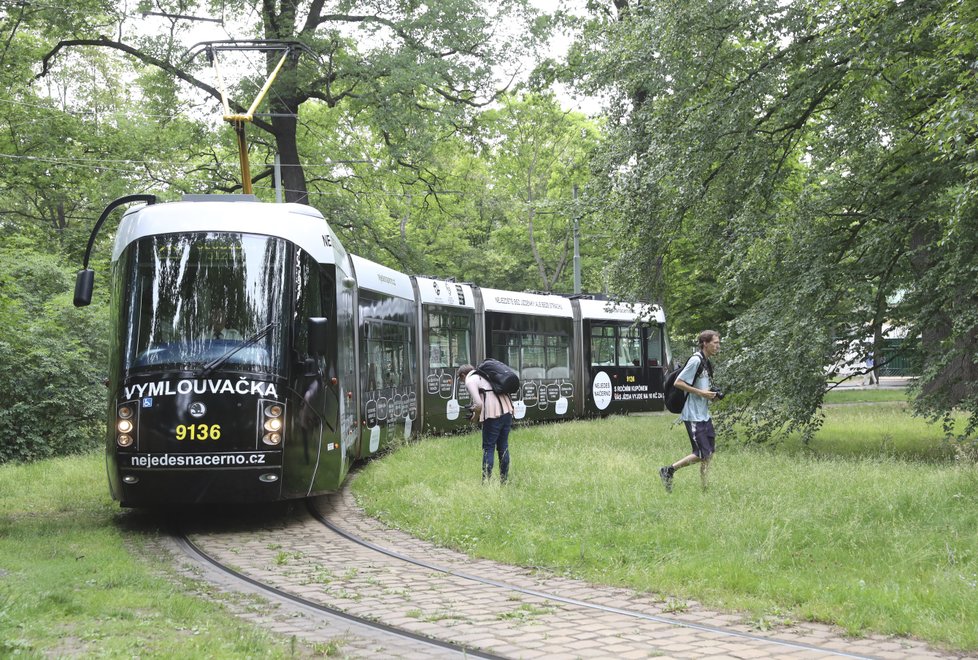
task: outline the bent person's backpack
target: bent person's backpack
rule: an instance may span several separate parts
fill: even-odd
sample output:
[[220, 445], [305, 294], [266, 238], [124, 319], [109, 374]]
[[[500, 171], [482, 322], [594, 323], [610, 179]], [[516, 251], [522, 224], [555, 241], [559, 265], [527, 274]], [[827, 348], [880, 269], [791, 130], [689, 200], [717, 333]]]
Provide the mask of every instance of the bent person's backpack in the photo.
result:
[[[675, 383], [679, 375], [688, 363], [688, 359], [683, 365], [675, 369], [667, 374], [664, 384], [664, 398], [665, 408], [670, 412], [678, 414], [682, 412], [688, 396], [687, 392], [676, 387]], [[699, 378], [707, 363], [705, 356], [698, 352], [693, 355], [700, 355], [700, 364], [694, 377], [694, 382]]]
[[518, 374], [510, 367], [506, 364], [492, 358], [488, 358], [475, 367], [475, 372], [484, 377], [490, 384], [494, 393], [510, 395], [514, 394], [519, 390], [520, 384], [520, 380]]

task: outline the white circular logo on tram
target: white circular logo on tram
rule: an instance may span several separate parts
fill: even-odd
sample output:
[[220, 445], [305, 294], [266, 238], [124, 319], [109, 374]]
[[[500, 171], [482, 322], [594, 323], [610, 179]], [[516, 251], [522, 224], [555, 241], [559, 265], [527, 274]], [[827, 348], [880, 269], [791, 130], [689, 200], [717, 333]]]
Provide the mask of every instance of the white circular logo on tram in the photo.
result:
[[206, 411], [206, 407], [203, 403], [199, 402], [193, 402], [189, 408], [189, 414], [195, 418], [199, 418], [205, 415]]
[[612, 398], [612, 384], [609, 376], [605, 371], [600, 371], [594, 377], [592, 384], [592, 394], [595, 405], [599, 410], [604, 410], [610, 405]]
[[526, 415], [527, 408], [526, 403], [522, 400], [518, 400], [513, 402], [514, 408], [514, 419], [523, 419]]
[[563, 415], [567, 413], [568, 407], [568, 401], [565, 397], [561, 397], [556, 401], [555, 406], [555, 412], [559, 415]]

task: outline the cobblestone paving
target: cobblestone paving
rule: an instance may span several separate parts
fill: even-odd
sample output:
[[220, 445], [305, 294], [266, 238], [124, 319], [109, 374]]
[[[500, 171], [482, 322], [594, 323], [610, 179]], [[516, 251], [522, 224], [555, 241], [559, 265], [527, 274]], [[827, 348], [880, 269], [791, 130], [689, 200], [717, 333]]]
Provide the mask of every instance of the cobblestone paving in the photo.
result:
[[156, 553], [173, 559], [178, 574], [198, 585], [205, 581], [211, 587], [199, 589], [199, 596], [218, 600], [229, 613], [271, 632], [297, 641], [294, 652], [297, 657], [325, 657], [371, 659], [418, 660], [465, 657], [461, 653], [408, 639], [402, 639], [352, 621], [297, 604], [287, 599], [281, 599], [215, 568], [205, 561], [197, 559], [172, 537], [161, 537], [156, 545]]
[[[191, 538], [205, 552], [251, 578], [351, 614], [501, 656], [513, 658], [736, 658], [740, 659], [862, 657], [895, 659], [965, 657], [941, 652], [915, 640], [877, 636], [849, 639], [827, 625], [799, 623], [757, 632], [739, 616], [711, 611], [694, 602], [674, 603], [643, 594], [540, 573], [472, 558], [419, 540], [367, 518], [347, 491], [315, 500], [315, 508], [340, 529], [383, 548], [461, 574], [478, 576], [506, 584], [489, 585], [397, 559], [360, 546], [335, 533], [299, 507], [257, 527], [214, 529], [192, 533]], [[338, 634], [343, 636], [342, 653], [348, 657], [433, 657], [408, 644], [396, 647], [360, 631], [330, 629], [306, 630], [304, 616], [293, 614], [284, 621], [265, 621], [256, 613], [255, 621], [308, 641], [322, 641]], [[559, 599], [542, 596], [555, 593]]]

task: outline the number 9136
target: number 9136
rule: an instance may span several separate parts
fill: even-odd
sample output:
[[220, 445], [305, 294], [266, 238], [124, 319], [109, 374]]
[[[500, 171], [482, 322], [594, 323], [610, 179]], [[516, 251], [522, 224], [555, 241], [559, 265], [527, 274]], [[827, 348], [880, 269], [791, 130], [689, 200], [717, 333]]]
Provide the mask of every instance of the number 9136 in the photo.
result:
[[221, 436], [221, 428], [219, 424], [214, 424], [210, 425], [201, 423], [202, 424], [190, 424], [186, 425], [182, 424], [176, 426], [175, 435], [177, 441], [192, 440], [200, 441], [215, 440], [219, 440]]

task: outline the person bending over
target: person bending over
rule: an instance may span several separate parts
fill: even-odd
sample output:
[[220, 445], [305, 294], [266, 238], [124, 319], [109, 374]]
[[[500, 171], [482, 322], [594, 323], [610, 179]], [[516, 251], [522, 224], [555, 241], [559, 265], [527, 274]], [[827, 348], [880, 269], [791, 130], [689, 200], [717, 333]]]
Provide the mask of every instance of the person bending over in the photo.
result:
[[465, 384], [472, 402], [472, 414], [469, 421], [477, 420], [482, 423], [482, 439], [483, 449], [482, 476], [483, 482], [489, 481], [493, 469], [494, 454], [499, 453], [500, 483], [507, 483], [510, 461], [508, 446], [508, 439], [512, 424], [514, 407], [510, 395], [494, 393], [490, 382], [475, 371], [473, 365], [465, 364], [458, 369], [457, 378]]

